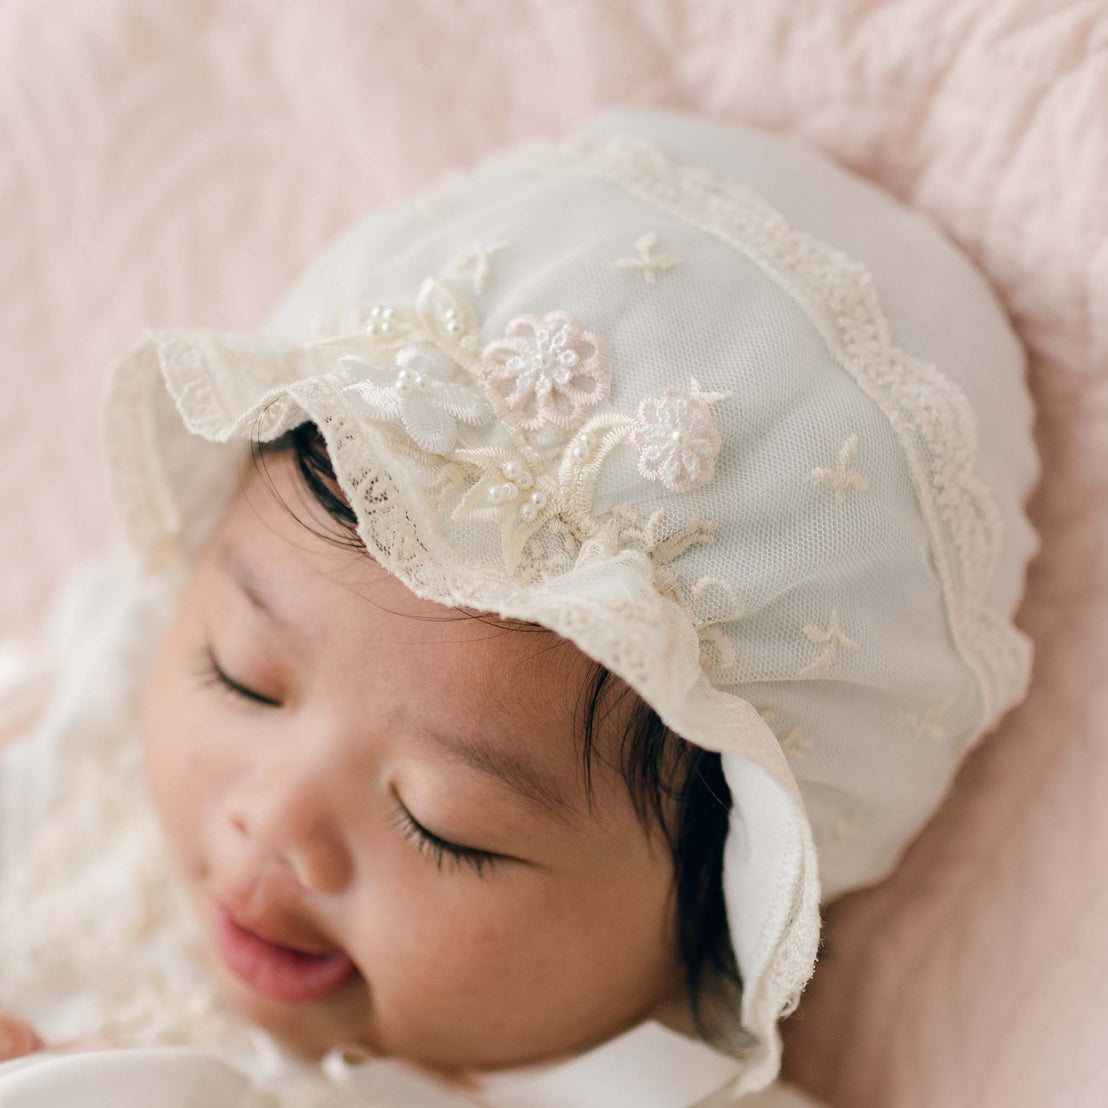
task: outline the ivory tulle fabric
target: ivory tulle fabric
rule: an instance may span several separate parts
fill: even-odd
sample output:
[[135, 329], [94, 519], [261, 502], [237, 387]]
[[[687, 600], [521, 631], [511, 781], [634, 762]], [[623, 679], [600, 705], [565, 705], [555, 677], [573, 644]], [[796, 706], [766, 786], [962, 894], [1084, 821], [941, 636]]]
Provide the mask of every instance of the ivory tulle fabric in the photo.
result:
[[870, 184], [792, 140], [675, 113], [626, 109], [599, 113], [569, 137], [503, 152], [409, 204], [373, 212], [322, 252], [256, 335], [172, 330], [145, 334], [115, 369], [105, 427], [115, 495], [146, 568], [172, 586], [228, 501], [250, 435], [269, 440], [308, 418], [320, 425], [369, 552], [421, 596], [545, 623], [626, 679], [688, 740], [721, 752], [734, 803], [724, 873], [731, 936], [745, 983], [727, 1050], [744, 1063], [734, 1092], [762, 1089], [779, 1070], [778, 1018], [793, 1007], [815, 963], [820, 902], [883, 877], [937, 806], [965, 752], [1026, 694], [1032, 644], [1011, 622], [1038, 539], [1021, 508], [1039, 473], [1022, 350], [985, 280], [937, 229]]

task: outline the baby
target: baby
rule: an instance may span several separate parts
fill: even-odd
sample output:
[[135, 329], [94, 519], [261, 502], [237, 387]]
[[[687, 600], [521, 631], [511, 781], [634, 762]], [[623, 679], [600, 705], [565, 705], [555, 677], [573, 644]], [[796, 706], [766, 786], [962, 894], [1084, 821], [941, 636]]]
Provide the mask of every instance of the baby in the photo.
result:
[[[222, 1001], [299, 1060], [403, 1059], [490, 1103], [607, 1104], [727, 1105], [774, 1082], [781, 1060], [777, 1021], [795, 1008], [818, 953], [819, 903], [883, 878], [939, 803], [963, 755], [1026, 693], [1032, 645], [1011, 623], [1038, 540], [1022, 512], [1038, 474], [1021, 350], [983, 278], [934, 228], [867, 183], [791, 140], [666, 111], [602, 111], [565, 140], [513, 148], [450, 180], [419, 204], [374, 212], [326, 248], [257, 333], [149, 332], [114, 369], [104, 417], [113, 488], [137, 564], [118, 573], [153, 612], [132, 641], [127, 707], [141, 741], [141, 772]], [[11, 1023], [9, 1055], [37, 1048], [50, 1029]], [[979, 428], [973, 409], [989, 395], [996, 418]], [[161, 1042], [196, 1041], [183, 1018]]]
[[[376, 1053], [414, 1058], [438, 1070], [504, 1067], [582, 1050], [681, 1000], [685, 956], [696, 974], [714, 960], [729, 964], [719, 868], [727, 812], [689, 820], [683, 789], [707, 809], [712, 786], [725, 791], [717, 765], [692, 787], [682, 767], [690, 760], [642, 701], [623, 694], [587, 656], [551, 632], [460, 613], [416, 595], [366, 556], [314, 425], [306, 422], [267, 451], [266, 479], [254, 474], [198, 559], [146, 689], [143, 729], [152, 790], [236, 1004], [302, 1052], [320, 1055], [336, 1043], [361, 1043]], [[699, 925], [683, 946], [672, 894], [675, 864], [698, 892], [679, 888], [684, 909]], [[589, 733], [589, 789], [574, 738]], [[325, 509], [303, 506], [306, 472]], [[328, 509], [337, 516], [338, 534], [328, 535]]]

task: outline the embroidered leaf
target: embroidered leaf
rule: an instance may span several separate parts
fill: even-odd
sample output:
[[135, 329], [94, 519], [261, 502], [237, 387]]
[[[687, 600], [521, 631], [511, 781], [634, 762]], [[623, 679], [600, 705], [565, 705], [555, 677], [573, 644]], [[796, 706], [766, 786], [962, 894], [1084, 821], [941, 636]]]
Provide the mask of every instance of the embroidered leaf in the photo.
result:
[[492, 417], [492, 412], [484, 398], [474, 387], [450, 382], [437, 382], [431, 387], [437, 401], [445, 411], [469, 424], [481, 424]]
[[361, 408], [374, 419], [392, 419], [400, 416], [402, 407], [399, 395], [392, 388], [383, 388], [368, 381], [364, 381], [343, 388], [344, 395], [354, 398]]
[[432, 396], [413, 394], [404, 397], [402, 403], [402, 419], [405, 429], [414, 441], [423, 449], [436, 454], [445, 454], [452, 448], [456, 439], [456, 423], [453, 417], [436, 404]]
[[479, 343], [479, 322], [476, 312], [464, 292], [454, 283], [444, 278], [429, 277], [425, 280], [417, 299], [417, 309], [426, 329], [436, 343], [449, 350], [464, 364], [469, 364], [469, 356], [476, 353]]

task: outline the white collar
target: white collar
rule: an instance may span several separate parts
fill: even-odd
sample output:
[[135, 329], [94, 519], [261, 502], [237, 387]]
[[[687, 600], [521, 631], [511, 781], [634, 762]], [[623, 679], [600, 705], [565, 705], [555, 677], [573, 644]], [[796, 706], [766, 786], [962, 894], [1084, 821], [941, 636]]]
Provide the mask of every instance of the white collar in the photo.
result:
[[741, 1061], [677, 1032], [654, 1020], [649, 1020], [599, 1046], [570, 1060], [546, 1066], [484, 1075], [477, 1097], [491, 1108], [607, 1108], [692, 1108], [739, 1075], [743, 1066]]

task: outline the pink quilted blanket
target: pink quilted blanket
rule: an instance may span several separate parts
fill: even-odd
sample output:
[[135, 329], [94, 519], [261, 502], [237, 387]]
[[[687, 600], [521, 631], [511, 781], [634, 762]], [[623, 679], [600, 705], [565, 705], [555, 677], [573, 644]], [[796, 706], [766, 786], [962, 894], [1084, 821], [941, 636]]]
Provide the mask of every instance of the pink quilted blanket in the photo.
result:
[[967, 762], [950, 802], [886, 886], [841, 900], [830, 912], [824, 959], [797, 1015], [786, 1024], [785, 1075], [839, 1106], [1100, 1105], [1108, 1100], [1103, 1033], [1108, 1025], [1108, 829], [1105, 674], [1108, 654], [1108, 11], [1102, 0], [560, 0], [405, 0], [404, 4], [303, 0], [98, 0], [8, 0], [0, 6], [0, 329], [4, 350], [0, 500], [0, 629], [26, 634], [61, 572], [109, 533], [106, 491], [96, 456], [96, 405], [104, 367], [148, 324], [251, 328], [318, 247], [353, 218], [513, 139], [560, 132], [602, 103], [648, 103], [690, 109], [800, 136], [936, 219], [993, 280], [1030, 352], [1044, 475], [1029, 512], [1044, 541], [1018, 622], [1038, 643], [1031, 697]]

